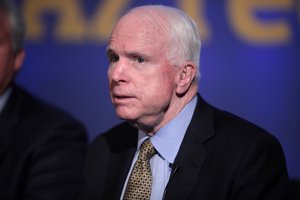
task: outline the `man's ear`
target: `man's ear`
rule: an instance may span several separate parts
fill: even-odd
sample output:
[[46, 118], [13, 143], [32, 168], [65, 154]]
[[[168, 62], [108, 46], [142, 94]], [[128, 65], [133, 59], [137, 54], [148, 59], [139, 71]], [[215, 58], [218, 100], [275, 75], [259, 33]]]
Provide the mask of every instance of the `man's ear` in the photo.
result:
[[179, 79], [177, 83], [176, 89], [176, 93], [179, 95], [182, 95], [186, 93], [190, 87], [194, 80], [197, 72], [197, 66], [193, 63], [189, 61], [190, 62], [185, 62], [183, 66], [180, 67], [179, 74]]
[[15, 54], [14, 63], [14, 71], [17, 72], [21, 69], [22, 66], [25, 59], [25, 51], [26, 50], [22, 49], [20, 50]]

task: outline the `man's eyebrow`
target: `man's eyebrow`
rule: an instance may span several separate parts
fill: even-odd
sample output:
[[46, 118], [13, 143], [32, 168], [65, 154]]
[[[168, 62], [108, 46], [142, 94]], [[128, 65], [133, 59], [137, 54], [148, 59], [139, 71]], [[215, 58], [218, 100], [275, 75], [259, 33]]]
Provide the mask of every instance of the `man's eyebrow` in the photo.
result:
[[[132, 51], [125, 52], [125, 55], [129, 57], [139, 57], [139, 56], [144, 58], [148, 58], [149, 56], [149, 55], [143, 52], [134, 50]], [[106, 53], [107, 55], [112, 54], [116, 54], [115, 50], [109, 46], [107, 46], [106, 49]]]
[[107, 46], [106, 49], [106, 53], [108, 53], [113, 52], [113, 51], [110, 46]]
[[145, 58], [149, 56], [150, 55], [145, 54], [144, 52], [136, 51], [129, 51], [131, 52], [126, 52], [126, 55], [130, 57], [134, 57], [138, 56], [145, 57]]
[[115, 50], [110, 47], [107, 47], [106, 50], [106, 55], [108, 56], [112, 55], [116, 55], [117, 54]]

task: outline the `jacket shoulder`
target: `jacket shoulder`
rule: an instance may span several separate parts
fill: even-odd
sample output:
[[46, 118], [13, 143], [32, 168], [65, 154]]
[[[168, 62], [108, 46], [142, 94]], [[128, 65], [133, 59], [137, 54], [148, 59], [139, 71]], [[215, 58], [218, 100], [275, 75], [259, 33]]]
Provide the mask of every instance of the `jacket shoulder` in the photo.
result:
[[91, 144], [91, 148], [95, 147], [104, 148], [106, 147], [113, 151], [121, 151], [123, 150], [137, 145], [137, 138], [138, 130], [130, 125], [130, 124], [126, 122], [122, 122], [124, 123], [119, 124], [104, 132], [100, 134], [93, 140]]
[[27, 137], [26, 141], [30, 139], [38, 141], [42, 140], [45, 141], [51, 138], [59, 136], [65, 138], [74, 137], [79, 138], [83, 141], [87, 141], [86, 129], [80, 121], [67, 112], [51, 104], [36, 97], [27, 91], [21, 88], [22, 87], [15, 86], [12, 93], [2, 114], [3, 114], [5, 119], [14, 121], [13, 127], [15, 134], [21, 137]]

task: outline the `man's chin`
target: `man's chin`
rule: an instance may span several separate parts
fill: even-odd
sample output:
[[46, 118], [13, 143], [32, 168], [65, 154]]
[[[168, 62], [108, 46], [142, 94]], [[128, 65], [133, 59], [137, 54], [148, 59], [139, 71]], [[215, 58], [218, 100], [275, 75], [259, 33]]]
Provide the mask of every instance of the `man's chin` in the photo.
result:
[[119, 118], [126, 121], [135, 121], [136, 120], [136, 116], [135, 118], [132, 114], [125, 112], [123, 112], [116, 110], [116, 113]]

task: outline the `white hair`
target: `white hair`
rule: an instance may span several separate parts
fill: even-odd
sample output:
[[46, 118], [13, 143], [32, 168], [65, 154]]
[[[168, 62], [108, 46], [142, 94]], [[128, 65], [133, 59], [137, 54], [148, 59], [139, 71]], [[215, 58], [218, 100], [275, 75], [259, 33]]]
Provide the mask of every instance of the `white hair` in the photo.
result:
[[166, 35], [169, 40], [168, 44], [168, 51], [167, 56], [172, 65], [178, 66], [186, 61], [190, 61], [194, 63], [198, 68], [196, 76], [197, 81], [200, 77], [200, 70], [199, 66], [200, 54], [201, 43], [199, 34], [198, 27], [192, 18], [182, 11], [176, 8], [160, 5], [147, 5], [134, 8], [128, 12], [140, 10], [142, 14], [142, 16], [151, 27], [156, 29], [162, 33]]

